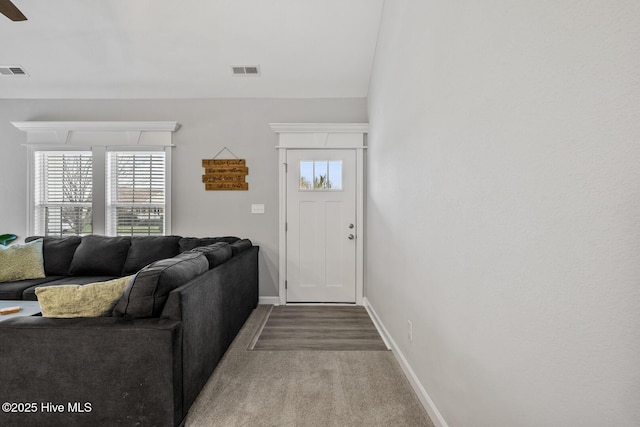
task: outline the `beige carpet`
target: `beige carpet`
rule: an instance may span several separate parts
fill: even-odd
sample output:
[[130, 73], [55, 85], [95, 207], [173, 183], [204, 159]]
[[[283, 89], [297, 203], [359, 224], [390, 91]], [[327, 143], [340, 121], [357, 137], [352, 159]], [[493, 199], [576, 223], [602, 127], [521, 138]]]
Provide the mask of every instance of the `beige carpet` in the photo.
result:
[[185, 423], [189, 427], [212, 426], [334, 426], [338, 427], [359, 426], [433, 426], [390, 351], [308, 351], [302, 350], [280, 351], [251, 351], [247, 348], [270, 310], [271, 306], [259, 306], [252, 314], [190, 410]]

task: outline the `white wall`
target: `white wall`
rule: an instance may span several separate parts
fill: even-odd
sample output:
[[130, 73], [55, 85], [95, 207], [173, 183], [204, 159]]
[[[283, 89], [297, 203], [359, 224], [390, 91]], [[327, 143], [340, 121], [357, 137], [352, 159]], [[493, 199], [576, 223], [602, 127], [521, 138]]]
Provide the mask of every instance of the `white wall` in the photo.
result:
[[[182, 125], [174, 135], [172, 198], [173, 220], [173, 234], [188, 236], [206, 236], [235, 235], [249, 238], [261, 247], [260, 260], [260, 296], [277, 296], [278, 271], [278, 168], [277, 137], [267, 124], [271, 122], [366, 122], [366, 101], [362, 99], [229, 99], [203, 100], [5, 100], [0, 101], [0, 233], [14, 233], [26, 238], [27, 223], [26, 177], [27, 149], [19, 144], [26, 143], [26, 134], [13, 127], [10, 121], [44, 120], [176, 120]], [[238, 157], [247, 159], [249, 191], [205, 191], [201, 179], [202, 172], [201, 159], [212, 157], [225, 146], [229, 147]], [[251, 203], [265, 204], [266, 212], [262, 215], [250, 213]]]
[[[368, 205], [366, 295], [446, 422], [452, 426], [640, 426], [640, 7], [636, 1], [496, 1], [394, 0], [385, 3], [369, 98]], [[413, 321], [413, 342], [408, 341], [407, 320]]]

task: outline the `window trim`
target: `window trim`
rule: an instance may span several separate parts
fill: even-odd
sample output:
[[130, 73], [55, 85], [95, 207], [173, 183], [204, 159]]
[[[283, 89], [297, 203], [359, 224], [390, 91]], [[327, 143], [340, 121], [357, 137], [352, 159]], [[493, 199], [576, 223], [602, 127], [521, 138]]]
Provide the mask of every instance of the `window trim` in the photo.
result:
[[28, 121], [26, 122], [11, 122], [15, 127], [27, 133], [26, 147], [28, 152], [27, 175], [28, 190], [27, 205], [27, 227], [29, 235], [35, 235], [35, 199], [34, 195], [35, 175], [35, 151], [75, 151], [84, 150], [91, 151], [93, 156], [93, 174], [94, 196], [92, 201], [94, 234], [105, 234], [106, 194], [106, 151], [165, 151], [165, 204], [165, 235], [170, 235], [172, 228], [171, 205], [172, 160], [173, 134], [180, 126], [177, 122], [68, 122], [54, 122]]

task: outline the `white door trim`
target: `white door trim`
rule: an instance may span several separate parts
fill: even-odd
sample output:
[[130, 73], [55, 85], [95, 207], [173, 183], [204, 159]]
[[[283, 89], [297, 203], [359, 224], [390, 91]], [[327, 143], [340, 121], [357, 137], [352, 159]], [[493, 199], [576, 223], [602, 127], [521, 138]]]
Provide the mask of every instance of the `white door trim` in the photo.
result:
[[364, 205], [364, 149], [366, 149], [366, 136], [368, 129], [368, 123], [320, 123], [316, 124], [304, 123], [273, 123], [269, 126], [278, 134], [279, 140], [276, 147], [279, 151], [279, 281], [278, 297], [281, 305], [286, 305], [286, 255], [287, 251], [286, 236], [286, 205], [287, 183], [286, 176], [287, 168], [286, 161], [287, 149], [356, 149], [356, 213], [358, 228], [358, 234], [356, 242], [356, 305], [363, 305], [364, 289]]

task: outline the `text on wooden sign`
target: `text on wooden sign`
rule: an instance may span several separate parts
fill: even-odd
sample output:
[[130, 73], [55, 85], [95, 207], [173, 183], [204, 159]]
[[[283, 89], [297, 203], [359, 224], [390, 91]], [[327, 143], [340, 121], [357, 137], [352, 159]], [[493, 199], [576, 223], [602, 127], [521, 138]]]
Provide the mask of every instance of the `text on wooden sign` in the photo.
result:
[[202, 159], [202, 167], [206, 170], [202, 177], [202, 181], [205, 185], [205, 190], [210, 191], [243, 191], [248, 190], [248, 183], [244, 181], [249, 172], [245, 159]]

